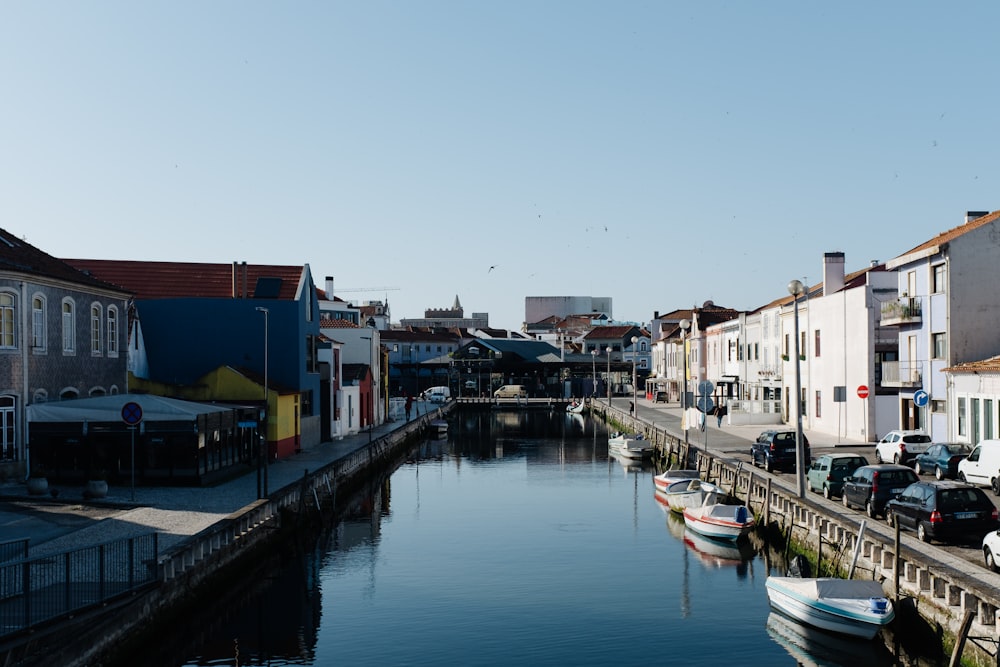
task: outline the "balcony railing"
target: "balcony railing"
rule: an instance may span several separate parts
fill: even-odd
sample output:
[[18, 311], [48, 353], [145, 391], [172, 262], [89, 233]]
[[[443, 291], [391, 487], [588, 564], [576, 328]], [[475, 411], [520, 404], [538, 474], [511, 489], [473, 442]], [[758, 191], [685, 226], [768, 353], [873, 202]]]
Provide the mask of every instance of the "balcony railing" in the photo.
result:
[[922, 386], [922, 375], [921, 364], [917, 362], [894, 362], [886, 361], [881, 364], [882, 375], [881, 380], [882, 386], [891, 387], [918, 387]]
[[904, 324], [920, 324], [922, 317], [922, 305], [920, 297], [902, 297], [894, 301], [888, 301], [881, 304], [881, 313], [880, 326], [886, 326]]

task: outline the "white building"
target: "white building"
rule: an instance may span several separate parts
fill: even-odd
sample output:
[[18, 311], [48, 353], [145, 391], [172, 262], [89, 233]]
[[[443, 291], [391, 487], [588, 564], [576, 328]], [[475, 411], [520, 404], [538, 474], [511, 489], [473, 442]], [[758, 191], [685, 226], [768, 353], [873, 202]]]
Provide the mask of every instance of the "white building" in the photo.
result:
[[949, 430], [954, 435], [948, 440], [967, 443], [973, 446], [986, 439], [996, 438], [1000, 432], [1000, 421], [998, 421], [998, 408], [1000, 408], [1000, 355], [984, 360], [964, 363], [943, 369], [948, 387], [948, 402], [950, 418]]
[[[887, 262], [887, 268], [897, 271], [899, 298], [882, 306], [883, 323], [893, 322], [899, 327], [898, 364], [887, 363], [883, 384], [900, 388], [897, 410], [902, 428], [923, 428], [935, 441], [958, 438], [958, 420], [949, 416], [948, 384], [944, 368], [1000, 355], [1000, 338], [997, 334], [995, 314], [1000, 308], [1000, 292], [992, 288], [992, 280], [998, 275], [997, 260], [1000, 243], [1000, 211], [990, 213], [973, 211], [966, 214], [965, 224], [945, 232]], [[929, 396], [928, 411], [914, 405], [914, 394], [924, 390]], [[967, 416], [969, 420], [984, 423], [994, 418], [981, 414]], [[977, 407], [981, 412], [985, 406], [980, 402]]]

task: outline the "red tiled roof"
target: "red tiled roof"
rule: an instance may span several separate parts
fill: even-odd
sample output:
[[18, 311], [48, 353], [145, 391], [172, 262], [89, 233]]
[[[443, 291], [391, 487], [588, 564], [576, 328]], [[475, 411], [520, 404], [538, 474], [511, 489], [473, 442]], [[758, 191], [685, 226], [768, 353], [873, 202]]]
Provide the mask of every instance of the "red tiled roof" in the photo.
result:
[[985, 225], [993, 222], [1000, 218], [1000, 211], [995, 211], [970, 221], [940, 234], [924, 243], [913, 248], [899, 255], [897, 259], [902, 257], [938, 246]]
[[82, 259], [64, 259], [66, 263], [91, 276], [133, 292], [138, 299], [187, 298], [254, 298], [259, 278], [280, 278], [280, 286], [275, 295], [266, 297], [292, 301], [296, 296], [300, 279], [305, 270], [304, 266], [259, 265], [236, 263], [228, 264], [130, 261]]
[[1000, 356], [995, 356], [984, 360], [960, 363], [942, 370], [945, 372], [956, 373], [998, 372], [1000, 372]]
[[48, 254], [0, 228], [0, 271], [51, 278], [102, 289], [118, 289], [115, 285], [92, 276], [84, 274], [68, 263]]
[[344, 319], [326, 318], [321, 318], [320, 323], [320, 328], [325, 328], [329, 329], [333, 328], [348, 329], [357, 329], [361, 327], [349, 320]]

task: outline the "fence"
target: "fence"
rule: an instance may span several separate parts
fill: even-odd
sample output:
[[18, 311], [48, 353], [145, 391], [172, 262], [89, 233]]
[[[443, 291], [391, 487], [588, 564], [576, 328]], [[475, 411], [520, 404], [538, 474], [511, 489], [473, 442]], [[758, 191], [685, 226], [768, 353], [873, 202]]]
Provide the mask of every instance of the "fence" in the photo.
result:
[[35, 627], [48, 621], [69, 615], [107, 602], [158, 582], [157, 561], [157, 533], [149, 533], [138, 536], [33, 559], [0, 560], [0, 639]]

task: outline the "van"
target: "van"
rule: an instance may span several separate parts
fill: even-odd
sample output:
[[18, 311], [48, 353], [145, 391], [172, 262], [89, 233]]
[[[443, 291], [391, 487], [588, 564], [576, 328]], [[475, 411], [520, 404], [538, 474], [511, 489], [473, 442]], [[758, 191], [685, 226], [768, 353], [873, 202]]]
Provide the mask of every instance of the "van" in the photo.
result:
[[450, 388], [447, 386], [435, 386], [425, 390], [421, 395], [424, 400], [428, 400], [434, 403], [443, 403], [451, 399]]
[[495, 398], [527, 398], [527, 391], [525, 385], [504, 385], [495, 390], [494, 395]]
[[988, 439], [980, 442], [965, 459], [958, 463], [958, 476], [960, 480], [980, 486], [990, 486], [996, 495], [1000, 495], [1000, 440], [994, 439]]

